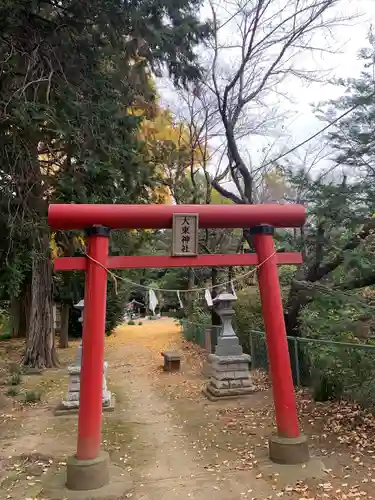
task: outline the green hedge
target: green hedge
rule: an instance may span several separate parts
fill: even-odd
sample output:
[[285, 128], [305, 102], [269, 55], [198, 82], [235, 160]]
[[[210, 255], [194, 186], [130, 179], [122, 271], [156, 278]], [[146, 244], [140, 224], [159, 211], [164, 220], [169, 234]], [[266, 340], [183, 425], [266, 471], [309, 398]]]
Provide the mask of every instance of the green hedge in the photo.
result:
[[179, 319], [181, 319], [185, 317], [184, 309], [179, 309], [175, 311], [162, 311], [161, 314], [162, 316], [167, 317]]
[[[115, 328], [122, 323], [125, 309], [125, 295], [121, 294], [122, 293], [117, 294], [114, 286], [109, 283], [108, 288], [106, 306], [106, 320], [105, 331], [107, 336], [111, 335]], [[81, 312], [72, 306], [71, 309], [69, 319], [69, 335], [74, 338], [82, 338], [82, 324], [79, 320]]]

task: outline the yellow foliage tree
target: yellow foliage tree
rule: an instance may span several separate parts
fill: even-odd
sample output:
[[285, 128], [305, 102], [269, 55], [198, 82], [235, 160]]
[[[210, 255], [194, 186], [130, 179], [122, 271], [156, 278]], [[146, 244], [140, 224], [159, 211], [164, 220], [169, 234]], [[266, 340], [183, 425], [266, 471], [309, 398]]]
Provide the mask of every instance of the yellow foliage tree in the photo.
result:
[[185, 182], [189, 174], [199, 168], [204, 159], [202, 151], [206, 151], [196, 138], [192, 136], [186, 124], [174, 121], [170, 111], [159, 106], [156, 99], [154, 106], [144, 108], [142, 104], [134, 107], [128, 111], [135, 116], [143, 117], [139, 131], [139, 137], [145, 144], [145, 162], [152, 164], [155, 170], [158, 183], [153, 193], [158, 203], [171, 203], [174, 197], [175, 199], [173, 186], [178, 186]]
[[214, 204], [221, 204], [219, 205], [225, 204], [223, 205], [229, 204], [233, 204], [233, 201], [228, 198], [226, 198], [224, 197], [215, 190], [213, 188], [211, 195], [211, 203]]
[[66, 244], [63, 244], [61, 240], [59, 242], [56, 238], [56, 234], [57, 233], [53, 232], [50, 237], [50, 246], [51, 256], [54, 261], [57, 257], [69, 256], [72, 249], [77, 250], [84, 250], [85, 246], [85, 241], [84, 237], [79, 235], [73, 236], [70, 240], [66, 238]]
[[268, 172], [264, 175], [263, 184], [263, 196], [261, 202], [272, 203], [278, 203], [283, 202], [286, 196], [291, 194], [290, 188], [287, 184], [285, 177], [281, 168], [276, 166], [276, 167]]

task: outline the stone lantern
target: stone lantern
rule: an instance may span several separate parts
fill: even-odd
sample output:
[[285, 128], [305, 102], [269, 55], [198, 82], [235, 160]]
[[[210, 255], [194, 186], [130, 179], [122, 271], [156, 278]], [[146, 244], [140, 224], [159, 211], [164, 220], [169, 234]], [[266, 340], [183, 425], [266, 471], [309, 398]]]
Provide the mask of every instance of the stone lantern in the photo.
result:
[[249, 355], [244, 354], [238, 338], [233, 328], [232, 323], [234, 312], [232, 305], [236, 298], [232, 293], [222, 293], [215, 299], [216, 305], [216, 309], [221, 319], [222, 325], [221, 331], [217, 341], [214, 354], [208, 355], [208, 361], [210, 365], [210, 380], [204, 390], [204, 392], [208, 398], [214, 400], [231, 398], [249, 394], [255, 391], [250, 378], [249, 365], [251, 359]]
[[[69, 381], [68, 392], [65, 400], [62, 401], [55, 411], [56, 416], [64, 414], [77, 412], [79, 407], [80, 389], [80, 377], [82, 357], [82, 340], [77, 349], [76, 357], [72, 365], [68, 366]], [[102, 398], [103, 410], [113, 410], [113, 399], [111, 394], [107, 388], [107, 373], [108, 363], [104, 360], [103, 373], [103, 379]], [[82, 330], [83, 332], [84, 301], [82, 298], [74, 307], [82, 312], [79, 320], [82, 324]]]

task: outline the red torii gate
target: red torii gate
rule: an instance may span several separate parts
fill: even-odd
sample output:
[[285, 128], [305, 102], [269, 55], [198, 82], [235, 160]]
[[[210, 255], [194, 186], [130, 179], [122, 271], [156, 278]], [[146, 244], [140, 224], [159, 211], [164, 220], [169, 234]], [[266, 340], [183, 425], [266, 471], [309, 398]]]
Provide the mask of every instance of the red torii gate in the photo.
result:
[[[276, 415], [277, 435], [270, 439], [270, 456], [273, 460], [288, 463], [296, 463], [308, 460], [307, 440], [300, 433], [287, 342], [277, 265], [282, 264], [302, 264], [301, 253], [275, 253], [273, 237], [274, 228], [301, 227], [307, 218], [305, 208], [299, 205], [130, 205], [56, 204], [49, 207], [48, 219], [50, 227], [55, 230], [85, 229], [88, 242], [87, 257], [65, 257], [56, 259], [54, 265], [56, 271], [86, 270], [84, 319], [83, 328], [81, 380], [77, 448], [76, 455], [68, 461], [67, 478], [67, 488], [80, 490], [100, 488], [109, 482], [108, 455], [101, 453], [102, 393], [106, 304], [107, 269], [182, 267], [244, 266], [262, 264], [258, 270], [258, 277], [266, 336]], [[189, 257], [155, 256], [108, 256], [110, 229], [164, 229], [172, 227], [173, 214], [199, 214], [199, 228], [250, 228], [257, 254], [214, 254]]]

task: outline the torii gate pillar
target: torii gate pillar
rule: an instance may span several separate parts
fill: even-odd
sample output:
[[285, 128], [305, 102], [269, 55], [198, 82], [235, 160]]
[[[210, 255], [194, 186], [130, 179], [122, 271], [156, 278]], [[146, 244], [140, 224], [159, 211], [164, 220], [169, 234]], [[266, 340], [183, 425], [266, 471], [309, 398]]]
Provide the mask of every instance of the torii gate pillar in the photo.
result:
[[306, 437], [300, 433], [297, 412], [287, 339], [275, 249], [273, 238], [274, 228], [269, 225], [260, 225], [250, 228], [259, 261], [263, 263], [258, 269], [258, 277], [269, 362], [276, 418], [277, 434], [272, 435], [269, 441], [269, 456], [272, 461], [283, 464], [295, 464], [307, 462], [309, 458], [308, 446]]
[[92, 258], [87, 261], [85, 284], [84, 311], [82, 345], [82, 360], [80, 382], [80, 403], [78, 419], [78, 430], [77, 451], [75, 456], [67, 460], [67, 488], [74, 490], [87, 490], [100, 488], [109, 483], [109, 455], [101, 450], [102, 406], [102, 396], [105, 330], [106, 308], [107, 274], [106, 268], [108, 257], [109, 239], [110, 231], [108, 227], [94, 226], [86, 230], [86, 235], [88, 240], [87, 253]]

